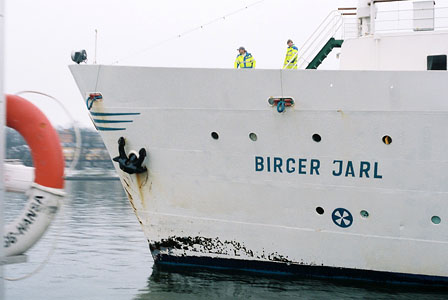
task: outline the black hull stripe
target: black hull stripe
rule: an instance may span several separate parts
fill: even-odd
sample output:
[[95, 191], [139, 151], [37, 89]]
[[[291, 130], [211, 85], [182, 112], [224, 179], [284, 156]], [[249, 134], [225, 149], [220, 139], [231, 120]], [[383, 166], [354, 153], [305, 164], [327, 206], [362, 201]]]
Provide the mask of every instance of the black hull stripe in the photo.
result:
[[214, 269], [227, 269], [251, 272], [280, 275], [298, 275], [302, 277], [346, 280], [369, 281], [388, 283], [411, 284], [429, 284], [439, 286], [448, 287], [448, 277], [410, 274], [356, 269], [341, 268], [322, 266], [314, 266], [284, 263], [280, 262], [252, 261], [247, 260], [216, 258], [191, 256], [189, 257], [185, 256], [181, 257], [157, 253], [153, 255], [156, 264], [198, 267], [202, 267]]

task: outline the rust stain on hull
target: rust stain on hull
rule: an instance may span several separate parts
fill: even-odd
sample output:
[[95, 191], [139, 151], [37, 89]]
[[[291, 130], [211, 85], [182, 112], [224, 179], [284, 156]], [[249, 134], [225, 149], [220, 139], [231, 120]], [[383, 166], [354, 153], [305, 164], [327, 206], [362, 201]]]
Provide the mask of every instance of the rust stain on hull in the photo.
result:
[[128, 181], [124, 178], [123, 177], [123, 181], [128, 188], [130, 188], [130, 185]]
[[135, 212], [136, 212], [136, 208], [134, 204], [132, 195], [131, 194], [128, 190], [129, 189], [125, 188], [125, 191], [127, 195], [129, 201], [134, 211]]
[[[148, 172], [133, 175], [129, 175], [122, 172], [122, 185], [127, 195], [129, 201], [133, 209], [138, 221], [141, 225], [144, 231], [144, 225], [141, 219], [140, 219], [138, 210], [142, 211], [142, 210], [146, 209], [145, 196], [145, 189], [148, 185], [149, 177]], [[136, 198], [140, 198], [141, 206], [138, 203]], [[151, 189], [152, 183], [149, 186], [149, 190]]]
[[[140, 219], [138, 215], [137, 210], [134, 203], [134, 200], [131, 193], [128, 190], [129, 186], [125, 187], [124, 188], [126, 193], [129, 201], [133, 209], [139, 223], [140, 223], [142, 227], [143, 229], [143, 223]], [[124, 181], [126, 182], [125, 179]]]
[[143, 189], [146, 185], [148, 181], [148, 172], [146, 172], [144, 173], [136, 174], [137, 185], [139, 193], [140, 199], [142, 206], [142, 207], [146, 208], [146, 206], [144, 198], [144, 193]]

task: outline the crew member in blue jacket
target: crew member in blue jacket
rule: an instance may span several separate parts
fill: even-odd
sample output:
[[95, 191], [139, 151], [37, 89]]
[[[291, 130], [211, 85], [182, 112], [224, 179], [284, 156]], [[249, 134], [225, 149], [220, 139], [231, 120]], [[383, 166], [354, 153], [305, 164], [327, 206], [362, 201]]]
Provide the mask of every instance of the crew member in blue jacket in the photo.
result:
[[290, 69], [297, 69], [297, 62], [298, 48], [294, 45], [292, 40], [290, 38], [287, 42], [288, 47], [287, 50], [283, 68]]
[[237, 49], [239, 51], [239, 55], [237, 56], [235, 61], [234, 66], [235, 69], [240, 68], [255, 68], [256, 62], [252, 55], [246, 51], [244, 47], [241, 47]]

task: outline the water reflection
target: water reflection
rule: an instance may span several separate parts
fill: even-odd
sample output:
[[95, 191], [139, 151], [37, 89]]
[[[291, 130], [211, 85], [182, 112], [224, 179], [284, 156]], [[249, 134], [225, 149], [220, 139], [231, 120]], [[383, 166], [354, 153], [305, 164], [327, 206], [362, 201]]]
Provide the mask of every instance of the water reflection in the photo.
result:
[[178, 299], [179, 295], [183, 299], [392, 299], [445, 299], [448, 290], [443, 288], [391, 285], [382, 285], [370, 283], [347, 281], [331, 281], [311, 279], [280, 275], [266, 275], [262, 274], [200, 268], [183, 267], [168, 265], [154, 265], [152, 273], [147, 282], [147, 287], [141, 290], [139, 295], [133, 298], [137, 300], [152, 299]]
[[[56, 221], [41, 241], [28, 252], [29, 262], [25, 264], [11, 265], [5, 268], [6, 275], [13, 278], [22, 276], [34, 270], [52, 248], [55, 241], [57, 241], [56, 251], [49, 262], [42, 271], [26, 280], [5, 283], [7, 299], [75, 299], [131, 299], [145, 282], [151, 271], [152, 261], [143, 233], [119, 182], [115, 181], [93, 182], [74, 182], [67, 182], [66, 195]], [[20, 213], [25, 201], [24, 195], [8, 193], [5, 205], [5, 214], [9, 220]]]

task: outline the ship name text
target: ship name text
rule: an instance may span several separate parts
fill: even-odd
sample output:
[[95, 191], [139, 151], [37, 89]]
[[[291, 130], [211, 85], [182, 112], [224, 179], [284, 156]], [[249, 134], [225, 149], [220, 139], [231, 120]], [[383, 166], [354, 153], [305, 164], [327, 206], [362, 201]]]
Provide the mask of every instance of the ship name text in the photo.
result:
[[[267, 157], [255, 156], [255, 171], [258, 172], [299, 174], [304, 175], [321, 175], [321, 162], [319, 159], [297, 158]], [[382, 179], [379, 168], [379, 163], [366, 161], [354, 162], [350, 160], [333, 160], [331, 167], [331, 175], [337, 177], [341, 176], [344, 177], [354, 177], [365, 178]]]

